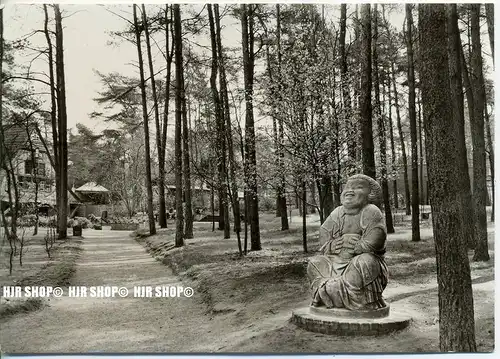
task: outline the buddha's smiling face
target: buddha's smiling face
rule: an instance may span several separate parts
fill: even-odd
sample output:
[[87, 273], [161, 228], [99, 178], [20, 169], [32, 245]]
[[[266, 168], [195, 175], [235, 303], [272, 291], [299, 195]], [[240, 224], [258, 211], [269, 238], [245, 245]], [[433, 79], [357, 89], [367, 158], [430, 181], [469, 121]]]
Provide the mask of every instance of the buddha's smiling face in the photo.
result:
[[360, 179], [353, 179], [347, 181], [346, 185], [342, 193], [342, 198], [341, 196], [343, 206], [349, 209], [354, 208], [361, 208], [368, 204], [368, 197], [371, 190], [369, 184], [366, 180]]

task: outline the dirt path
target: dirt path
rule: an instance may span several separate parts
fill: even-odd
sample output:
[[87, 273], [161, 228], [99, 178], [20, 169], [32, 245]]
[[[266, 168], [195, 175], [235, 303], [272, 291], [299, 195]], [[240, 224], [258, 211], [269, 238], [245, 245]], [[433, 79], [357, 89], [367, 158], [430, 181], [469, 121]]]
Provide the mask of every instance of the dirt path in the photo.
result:
[[[167, 266], [154, 260], [139, 243], [130, 237], [128, 232], [118, 232], [85, 230], [82, 255], [77, 263], [76, 272], [71, 282], [76, 286], [123, 286], [129, 288], [129, 296], [125, 298], [68, 298], [66, 288], [64, 297], [51, 299], [48, 306], [36, 312], [17, 315], [0, 323], [0, 340], [1, 350], [8, 353], [48, 353], [123, 352], [242, 352], [410, 352], [437, 351], [438, 326], [434, 319], [438, 316], [435, 278], [430, 276], [418, 285], [406, 287], [391, 285], [386, 289], [386, 297], [401, 307], [406, 308], [415, 320], [409, 328], [403, 332], [378, 338], [333, 337], [301, 330], [288, 321], [292, 310], [298, 306], [296, 301], [276, 311], [267, 310], [269, 296], [256, 296], [251, 303], [224, 313], [207, 314], [199, 292], [191, 298], [133, 298], [133, 286], [182, 285]], [[493, 336], [493, 277], [476, 268], [474, 290], [478, 347], [479, 351], [491, 351]], [[308, 300], [301, 305], [308, 305]]]
[[68, 298], [66, 288], [64, 297], [50, 299], [48, 307], [34, 313], [18, 315], [3, 322], [0, 328], [0, 342], [2, 351], [10, 353], [68, 352], [80, 352], [99, 351], [114, 352], [189, 351], [193, 342], [200, 342], [212, 323], [195, 298], [196, 292], [193, 298], [133, 298], [132, 289], [134, 285], [172, 285], [181, 284], [168, 267], [154, 260], [144, 249], [125, 232], [98, 231], [86, 230], [84, 236], [83, 252], [77, 264], [76, 273], [72, 280], [72, 285], [83, 286], [126, 286], [129, 290], [129, 296], [125, 298]]

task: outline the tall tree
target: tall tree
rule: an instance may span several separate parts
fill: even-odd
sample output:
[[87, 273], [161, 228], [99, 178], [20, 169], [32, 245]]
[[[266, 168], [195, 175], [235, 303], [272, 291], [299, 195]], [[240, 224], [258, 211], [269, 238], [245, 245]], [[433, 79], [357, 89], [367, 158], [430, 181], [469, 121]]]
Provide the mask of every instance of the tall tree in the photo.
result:
[[389, 197], [389, 191], [387, 175], [387, 160], [386, 139], [385, 120], [381, 110], [382, 106], [380, 102], [380, 87], [378, 61], [378, 12], [378, 7], [375, 3], [374, 8], [373, 37], [373, 74], [375, 98], [375, 112], [377, 120], [380, 154], [380, 163], [381, 183], [385, 215], [385, 220], [388, 233], [394, 233], [394, 229], [392, 216]]
[[[156, 82], [154, 73], [153, 60], [150, 41], [150, 34], [148, 20], [145, 5], [142, 3], [142, 23], [144, 28], [147, 54], [153, 103], [155, 124], [156, 128], [156, 141], [158, 156], [158, 163], [159, 171], [157, 184], [159, 196], [159, 207], [158, 220], [161, 228], [166, 228], [166, 214], [165, 191], [165, 143], [162, 139], [162, 130], [160, 124], [160, 120], [158, 98], [156, 87]], [[165, 24], [167, 31], [167, 39], [166, 52], [169, 53], [168, 44], [168, 22], [166, 17], [165, 20]], [[165, 101], [168, 102], [168, 93], [167, 91]], [[164, 123], [163, 126], [167, 127]]]
[[350, 174], [353, 170], [353, 164], [356, 157], [357, 128], [356, 121], [353, 121], [351, 113], [351, 103], [348, 74], [346, 43], [347, 4], [341, 4], [340, 29], [339, 47], [340, 57], [340, 66], [342, 89], [343, 107], [343, 111], [347, 133], [346, 132], [349, 160], [349, 164], [347, 169]]
[[[216, 38], [219, 62], [220, 82], [220, 87], [223, 106], [222, 107], [225, 123], [225, 133], [228, 151], [229, 167], [230, 176], [228, 176], [228, 187], [230, 195], [231, 203], [233, 209], [234, 223], [234, 231], [236, 232], [239, 254], [243, 256], [243, 251], [240, 237], [241, 227], [240, 209], [236, 173], [236, 162], [234, 152], [233, 138], [230, 114], [230, 110], [226, 72], [226, 62], [223, 50], [221, 36], [221, 30], [219, 10], [219, 4], [214, 4], [215, 21], [216, 29]], [[227, 222], [229, 222], [229, 216], [227, 216]]]
[[485, 11], [487, 22], [489, 38], [490, 45], [492, 57], [494, 61], [494, 4], [492, 3], [486, 3], [485, 6]]
[[408, 79], [409, 94], [408, 99], [408, 106], [410, 126], [411, 148], [412, 187], [412, 194], [411, 198], [412, 208], [412, 241], [420, 241], [419, 187], [418, 158], [417, 125], [415, 102], [415, 80], [414, 67], [413, 44], [413, 29], [412, 4], [405, 4], [407, 27], [406, 39], [407, 49]]
[[457, 154], [458, 124], [449, 114], [453, 112], [449, 94], [450, 88], [448, 63], [445, 4], [419, 4], [419, 37], [421, 56], [421, 82], [426, 148], [427, 152], [429, 185], [436, 254], [439, 313], [440, 351], [445, 352], [451, 351], [468, 352], [476, 351], [473, 302], [470, 271], [464, 234], [460, 224], [463, 219], [460, 193], [462, 172]]
[[[174, 55], [173, 23], [173, 11], [171, 5], [166, 4], [165, 7], [164, 17], [165, 21], [165, 41], [167, 68], [165, 79], [165, 94], [163, 116], [163, 123], [161, 141], [162, 146], [159, 155], [159, 172], [165, 176], [165, 170], [166, 150], [168, 126], [171, 82], [171, 67]], [[161, 228], [167, 227], [166, 214], [164, 220], [159, 216], [159, 224]], [[161, 206], [165, 207], [165, 213], [166, 211], [166, 203], [162, 204], [163, 199], [160, 194], [160, 212], [164, 211]]]
[[255, 143], [255, 130], [254, 125], [253, 102], [254, 64], [255, 60], [254, 45], [254, 12], [256, 5], [248, 4], [250, 5], [242, 4], [241, 9], [242, 39], [243, 62], [246, 110], [245, 127], [245, 194], [248, 199], [249, 209], [248, 214], [249, 214], [251, 241], [251, 250], [261, 250], [261, 245], [259, 223], [257, 181], [257, 169]]
[[[284, 129], [283, 118], [277, 113], [278, 120], [277, 133], [278, 155], [278, 167], [280, 172], [278, 198], [278, 203], [281, 219], [281, 230], [288, 230], [289, 228], [287, 208], [285, 180], [284, 157], [283, 143], [284, 141]], [[277, 67], [278, 75], [281, 79], [281, 64], [282, 60], [281, 47], [281, 19], [280, 4], [276, 4], [276, 12], [277, 26], [276, 30], [277, 38]], [[278, 95], [280, 95], [281, 87], [281, 82], [279, 78]]]
[[372, 105], [371, 101], [372, 81], [372, 47], [371, 12], [370, 4], [361, 4], [361, 85], [360, 106], [362, 145], [362, 153], [363, 173], [375, 179], [376, 175], [372, 121]]
[[484, 113], [486, 96], [485, 93], [483, 73], [483, 66], [481, 48], [479, 16], [480, 16], [480, 4], [470, 4], [471, 22], [471, 32], [472, 50], [471, 57], [472, 77], [471, 82], [474, 95], [474, 116], [471, 125], [471, 131], [473, 147], [473, 198], [475, 222], [474, 226], [476, 245], [473, 261], [489, 261], [487, 231], [486, 202], [487, 195], [486, 178], [486, 151], [485, 144]]
[[182, 73], [181, 91], [182, 97], [182, 119], [183, 155], [183, 168], [184, 190], [184, 206], [185, 224], [184, 239], [193, 239], [193, 225], [194, 217], [193, 219], [192, 201], [191, 180], [190, 157], [190, 139], [188, 122], [186, 93], [185, 89], [184, 70]]
[[176, 84], [175, 87], [175, 109], [176, 113], [175, 120], [175, 164], [176, 202], [176, 225], [175, 246], [180, 247], [184, 245], [184, 225], [183, 202], [183, 196], [182, 161], [182, 112], [183, 92], [182, 81], [183, 65], [182, 42], [182, 33], [180, 8], [179, 4], [173, 4], [174, 18], [174, 31]]
[[390, 28], [389, 23], [385, 17], [385, 13], [383, 11], [384, 26], [386, 30], [386, 35], [390, 42], [391, 47], [394, 48], [390, 58], [390, 75], [387, 77], [390, 88], [392, 83], [394, 106], [396, 113], [397, 126], [401, 152], [401, 157], [403, 168], [403, 176], [404, 186], [406, 215], [411, 215], [411, 202], [410, 189], [408, 177], [408, 165], [405, 140], [403, 130], [399, 102], [399, 96], [396, 78], [397, 75], [396, 70], [396, 62], [398, 53], [395, 40]]
[[144, 75], [144, 65], [141, 44], [141, 30], [144, 26], [144, 24], [139, 24], [137, 13], [137, 9], [138, 5], [133, 4], [133, 9], [134, 31], [135, 32], [140, 78], [142, 108], [144, 132], [145, 163], [146, 171], [146, 176], [145, 180], [146, 184], [149, 227], [150, 235], [154, 235], [156, 233], [155, 220], [153, 210], [153, 195], [152, 186], [151, 165], [150, 150], [149, 127], [149, 120], [147, 107], [146, 86]]
[[490, 117], [488, 113], [487, 103], [485, 101], [485, 108], [484, 112], [485, 116], [486, 138], [487, 142], [488, 154], [490, 169], [491, 182], [492, 194], [492, 208], [490, 220], [494, 223], [495, 209], [495, 186], [494, 155], [494, 147], [490, 127]]
[[54, 9], [56, 28], [56, 72], [57, 92], [58, 114], [58, 132], [59, 136], [58, 140], [59, 148], [59, 176], [60, 184], [59, 188], [60, 192], [58, 209], [59, 217], [58, 235], [59, 239], [65, 239], [67, 235], [68, 196], [68, 158], [67, 135], [67, 117], [66, 100], [65, 79], [63, 37], [62, 18], [59, 5], [54, 3]]
[[[57, 107], [57, 91], [55, 83], [54, 67], [53, 44], [52, 46], [51, 32], [48, 27], [49, 19], [48, 9], [46, 4], [43, 5], [44, 13], [44, 32], [47, 44], [47, 57], [49, 69], [49, 82], [50, 90], [51, 108], [50, 112], [51, 124], [53, 157], [53, 165], [55, 173], [56, 203], [60, 204], [60, 175], [59, 177], [60, 164], [58, 130]], [[58, 218], [59, 216], [59, 210], [58, 213]]]
[[460, 34], [458, 26], [457, 4], [447, 4], [447, 10], [448, 57], [449, 62], [451, 98], [453, 113], [453, 117], [458, 126], [458, 139], [457, 137], [459, 159], [462, 176], [460, 177], [462, 189], [461, 193], [463, 202], [463, 218], [462, 222], [466, 243], [470, 244], [474, 242], [474, 234], [473, 230], [474, 226], [473, 218], [470, 214], [470, 209], [473, 209], [470, 181], [469, 170], [467, 158], [467, 151], [465, 137], [464, 97], [462, 83], [461, 69]]
[[216, 142], [217, 144], [216, 153], [218, 173], [219, 211], [219, 229], [224, 229], [224, 238], [230, 238], [229, 210], [227, 200], [228, 196], [228, 190], [226, 178], [226, 170], [227, 166], [226, 159], [226, 142], [224, 116], [224, 103], [222, 94], [217, 88], [217, 75], [219, 71], [219, 60], [217, 38], [213, 10], [211, 5], [207, 5], [207, 9], [209, 17], [209, 21], [212, 53], [210, 84], [214, 106], [214, 113], [216, 125]]

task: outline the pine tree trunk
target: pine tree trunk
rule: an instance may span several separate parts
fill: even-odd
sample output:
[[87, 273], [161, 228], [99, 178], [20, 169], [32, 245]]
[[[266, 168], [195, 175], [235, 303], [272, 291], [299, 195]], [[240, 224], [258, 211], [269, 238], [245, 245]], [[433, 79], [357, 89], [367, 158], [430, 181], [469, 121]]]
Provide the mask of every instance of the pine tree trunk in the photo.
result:
[[[227, 151], [232, 153], [234, 158], [234, 148], [232, 148], [232, 137], [228, 139], [228, 133], [231, 133], [231, 126], [229, 100], [227, 88], [227, 83], [225, 71], [225, 64], [221, 40], [221, 34], [219, 10], [217, 3], [214, 7], [216, 30], [216, 35], [218, 54], [220, 88], [221, 110], [221, 124], [220, 126], [222, 142], [225, 148], [227, 143]], [[225, 198], [224, 219], [224, 238], [230, 238], [229, 205], [227, 201], [228, 197], [227, 194]], [[225, 156], [226, 152], [225, 150], [222, 165], [224, 173], [224, 179], [228, 178], [225, 185], [228, 193], [230, 189], [230, 180], [227, 175], [228, 171], [228, 166]], [[235, 210], [234, 206], [238, 205], [238, 218], [234, 219], [235, 223], [240, 220], [239, 215], [239, 203], [237, 197], [237, 191], [236, 189], [235, 199], [238, 204], [233, 203], [233, 213]], [[238, 222], [238, 230], [235, 229], [239, 239], [240, 224]], [[236, 186], [235, 181], [232, 185]], [[232, 177], [234, 180], [234, 172]]]
[[[278, 204], [281, 217], [281, 230], [288, 230], [289, 227], [287, 211], [286, 188], [284, 160], [284, 132], [283, 117], [278, 114], [278, 150], [279, 158], [278, 167], [280, 171], [280, 176]], [[278, 73], [280, 77], [279, 81], [280, 81], [279, 93], [281, 96], [281, 25], [280, 6], [276, 3], [277, 31], [277, 47]]]
[[[161, 228], [166, 228], [165, 188], [163, 183], [165, 183], [164, 176], [165, 176], [164, 169], [164, 158], [165, 152], [161, 137], [161, 132], [159, 112], [158, 99], [156, 87], [156, 81], [154, 75], [154, 71], [150, 40], [149, 28], [145, 6], [146, 5], [142, 4], [142, 22], [144, 27], [148, 62], [152, 94], [156, 132], [156, 142], [158, 155], [159, 171], [159, 175], [157, 183], [159, 195], [159, 204], [160, 204], [158, 220]], [[168, 41], [167, 43], [167, 53], [168, 51]], [[166, 24], [168, 30], [168, 23], [167, 25]]]
[[[44, 12], [44, 31], [47, 44], [47, 50], [49, 70], [50, 95], [51, 101], [51, 109], [50, 113], [51, 121], [52, 141], [52, 145], [54, 156], [53, 164], [55, 175], [56, 201], [57, 207], [60, 202], [60, 177], [59, 173], [60, 169], [60, 161], [58, 131], [57, 106], [57, 98], [54, 71], [54, 64], [53, 47], [48, 26], [49, 17], [48, 14], [47, 5], [43, 4]], [[59, 223], [59, 211], [57, 211], [57, 223]]]
[[387, 233], [394, 233], [393, 221], [389, 197], [389, 191], [387, 175], [387, 159], [386, 140], [385, 121], [381, 111], [380, 94], [380, 84], [379, 78], [377, 40], [378, 42], [378, 7], [376, 3], [374, 6], [373, 39], [373, 73], [375, 96], [375, 112], [377, 120], [380, 154], [380, 162], [381, 183], [386, 223]]
[[370, 4], [361, 4], [361, 85], [360, 106], [362, 145], [362, 153], [363, 173], [375, 179], [376, 179], [376, 174], [374, 154], [374, 147], [372, 121], [372, 106], [371, 101], [372, 79], [372, 64], [371, 45], [372, 41], [371, 20], [371, 13]]
[[184, 196], [185, 208], [184, 206], [185, 217], [184, 226], [185, 224], [184, 239], [193, 239], [193, 225], [194, 217], [193, 219], [192, 201], [191, 180], [190, 157], [189, 129], [188, 124], [187, 111], [184, 76], [184, 70], [182, 76], [182, 87], [181, 91], [182, 97], [182, 117], [183, 127], [182, 131], [183, 141], [183, 168], [184, 190]]
[[420, 96], [417, 96], [418, 118], [418, 127], [417, 132], [419, 144], [419, 156], [420, 160], [419, 173], [420, 197], [419, 195], [420, 204], [423, 205], [426, 203], [425, 196], [426, 198], [426, 192], [424, 188], [424, 154], [422, 134], [423, 130], [422, 125], [421, 104], [421, 100]]
[[479, 22], [480, 10], [480, 4], [470, 5], [471, 13], [471, 31], [472, 51], [471, 55], [472, 77], [471, 81], [474, 95], [474, 116], [471, 125], [471, 132], [473, 147], [473, 188], [472, 193], [474, 208], [475, 232], [476, 246], [473, 261], [489, 261], [487, 230], [486, 203], [487, 192], [486, 183], [486, 158], [485, 137], [484, 122], [485, 94], [480, 36], [480, 26]]
[[340, 29], [339, 49], [340, 55], [340, 61], [341, 83], [343, 103], [343, 113], [345, 122], [347, 146], [348, 150], [347, 173], [350, 175], [354, 174], [355, 170], [356, 149], [357, 143], [357, 123], [352, 116], [352, 107], [351, 102], [347, 68], [347, 54], [345, 50], [346, 30], [347, 8], [347, 4], [341, 4]]
[[241, 4], [241, 11], [243, 59], [245, 92], [246, 111], [245, 132], [245, 172], [246, 186], [245, 190], [249, 201], [249, 210], [251, 250], [261, 250], [261, 245], [259, 223], [258, 203], [257, 182], [257, 173], [255, 143], [255, 134], [253, 108], [254, 55], [254, 22], [253, 5], [249, 5]]
[[398, 95], [396, 84], [395, 68], [394, 60], [391, 64], [392, 80], [396, 113], [398, 132], [400, 138], [400, 142], [402, 157], [404, 173], [403, 172], [404, 177], [405, 197], [406, 215], [411, 215], [411, 206], [410, 188], [408, 178], [408, 168], [407, 161], [406, 148], [404, 140], [404, 136], [403, 132], [399, 106]]
[[398, 191], [397, 185], [396, 164], [396, 156], [394, 136], [394, 131], [392, 117], [392, 101], [390, 84], [389, 73], [387, 73], [387, 81], [388, 107], [388, 121], [390, 133], [391, 155], [391, 160], [393, 179], [392, 183], [393, 189], [394, 206], [396, 210], [399, 208]]
[[182, 247], [184, 244], [184, 228], [183, 193], [183, 181], [182, 139], [182, 103], [183, 99], [182, 88], [183, 67], [182, 44], [182, 36], [180, 6], [174, 3], [174, 32], [175, 54], [175, 65], [176, 79], [175, 110], [176, 114], [175, 119], [175, 172], [176, 194], [176, 224], [175, 247]]
[[[159, 153], [159, 165], [160, 181], [162, 181], [163, 195], [160, 190], [159, 213], [159, 224], [161, 228], [167, 228], [166, 208], [165, 187], [165, 169], [166, 149], [168, 126], [171, 80], [171, 68], [174, 50], [174, 43], [173, 38], [169, 49], [169, 43], [171, 27], [169, 27], [167, 23], [169, 5], [166, 5], [165, 10], [165, 15], [166, 27], [165, 32], [167, 64], [167, 72], [165, 78], [165, 95], [164, 104], [163, 121], [161, 141], [161, 150]], [[170, 6], [170, 25], [173, 21], [172, 10]]]
[[473, 230], [474, 226], [473, 218], [470, 214], [470, 209], [473, 209], [470, 181], [469, 170], [467, 158], [467, 151], [465, 137], [464, 97], [463, 92], [461, 70], [460, 34], [458, 26], [457, 4], [449, 4], [447, 7], [447, 24], [448, 48], [451, 96], [453, 116], [458, 126], [458, 136], [457, 140], [458, 146], [457, 150], [460, 164], [461, 175], [461, 188], [463, 212], [463, 218], [462, 222], [466, 243], [470, 244], [474, 243], [474, 234]]
[[355, 109], [353, 112], [353, 117], [355, 118], [356, 126], [356, 163], [362, 163], [362, 152], [363, 136], [360, 123], [361, 121], [361, 76], [361, 65], [362, 61], [361, 46], [361, 29], [358, 4], [355, 5], [354, 19], [355, 47], [354, 47], [356, 63], [355, 64], [356, 69], [353, 78], [353, 98], [355, 105]]
[[[474, 117], [474, 97], [473, 90], [470, 77], [469, 72], [467, 68], [467, 63], [465, 59], [463, 46], [460, 46], [460, 53], [461, 59], [460, 63], [461, 65], [463, 85], [465, 92], [466, 97], [470, 124], [472, 124]], [[475, 207], [472, 201], [472, 191], [471, 194], [471, 200], [469, 210], [469, 222], [471, 225], [473, 234], [468, 243], [468, 249], [475, 249], [477, 240], [476, 235], [474, 228], [474, 224], [475, 218], [474, 213]], [[467, 177], [469, 180], [469, 189], [470, 187], [470, 180], [469, 171], [467, 171]], [[464, 187], [465, 185], [465, 178], [464, 180]], [[464, 166], [464, 163], [461, 164]], [[473, 163], [474, 165], [474, 158]], [[467, 168], [468, 170], [468, 163]]]
[[140, 27], [137, 16], [137, 10], [136, 5], [133, 6], [134, 16], [134, 26], [136, 38], [136, 43], [138, 55], [140, 78], [141, 98], [142, 102], [144, 133], [145, 138], [144, 142], [145, 146], [145, 156], [146, 178], [147, 200], [147, 206], [150, 235], [154, 235], [156, 232], [154, 215], [153, 210], [153, 197], [152, 184], [150, 151], [149, 130], [149, 121], [148, 117], [146, 93], [145, 87], [146, 87], [144, 76], [144, 64], [142, 55]]
[[453, 112], [450, 97], [449, 74], [447, 56], [447, 42], [445, 5], [437, 4], [419, 4], [419, 24], [421, 60], [421, 83], [426, 147], [427, 151], [429, 184], [436, 253], [438, 292], [440, 351], [445, 352], [451, 351], [466, 352], [476, 352], [473, 301], [469, 263], [467, 255], [465, 237], [460, 224], [463, 218], [461, 200], [461, 176], [463, 175], [456, 149], [458, 145], [458, 123], [449, 115]]
[[407, 47], [408, 75], [409, 98], [408, 96], [408, 107], [410, 126], [411, 148], [412, 187], [412, 194], [411, 198], [412, 208], [412, 241], [420, 241], [420, 232], [419, 189], [418, 155], [417, 130], [417, 125], [415, 103], [415, 80], [414, 69], [413, 46], [413, 38], [412, 33], [413, 31], [412, 4], [405, 4], [407, 27], [406, 41]]
[[65, 76], [63, 48], [63, 39], [62, 18], [59, 5], [55, 4], [54, 8], [56, 28], [56, 72], [57, 92], [58, 114], [58, 130], [59, 138], [58, 138], [60, 162], [59, 163], [59, 178], [60, 182], [59, 191], [60, 191], [59, 198], [58, 238], [63, 239], [67, 238], [68, 193], [68, 178], [67, 123], [66, 95], [65, 86]]
[[302, 231], [303, 247], [304, 253], [308, 253], [307, 242], [307, 221], [306, 223], [307, 213], [306, 204], [307, 198], [306, 183], [304, 180], [302, 183], [302, 189], [301, 193], [302, 197], [301, 199], [302, 205]]
[[490, 167], [491, 186], [492, 190], [492, 204], [491, 219], [490, 217], [491, 222], [494, 222], [495, 206], [495, 187], [494, 164], [494, 146], [492, 141], [492, 137], [490, 127], [490, 121], [487, 107], [485, 102], [485, 116], [486, 136], [488, 144], [488, 155]]
[[226, 143], [224, 120], [224, 108], [222, 96], [218, 91], [216, 82], [218, 70], [218, 62], [216, 34], [215, 27], [215, 23], [213, 14], [212, 5], [208, 4], [207, 9], [209, 17], [210, 32], [211, 36], [212, 57], [210, 83], [215, 110], [217, 146], [216, 151], [217, 157], [218, 179], [219, 220], [219, 230], [224, 230], [224, 238], [229, 238], [230, 235], [229, 224], [226, 220], [228, 212], [227, 203], [227, 191], [225, 175], [226, 161], [225, 162], [226, 150]]
[[[216, 30], [216, 38], [219, 62], [220, 82], [220, 88], [223, 101], [223, 110], [226, 127], [225, 135], [228, 147], [229, 163], [230, 176], [228, 179], [228, 186], [233, 210], [234, 222], [234, 231], [236, 232], [239, 254], [243, 256], [243, 250], [241, 240], [241, 222], [236, 173], [236, 164], [235, 160], [230, 113], [229, 101], [225, 68], [225, 63], [221, 39], [221, 32], [219, 10], [219, 5], [215, 3], [214, 7]], [[229, 229], [229, 218], [228, 220], [228, 231]]]
[[486, 3], [485, 6], [485, 11], [488, 29], [489, 39], [491, 52], [493, 60], [494, 62], [494, 4], [492, 3]]

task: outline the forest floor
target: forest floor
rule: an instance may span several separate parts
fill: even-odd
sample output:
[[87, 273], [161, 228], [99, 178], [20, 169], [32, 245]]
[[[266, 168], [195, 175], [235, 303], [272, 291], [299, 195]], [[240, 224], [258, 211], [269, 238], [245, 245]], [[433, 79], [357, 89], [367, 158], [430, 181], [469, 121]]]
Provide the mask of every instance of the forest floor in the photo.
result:
[[[268, 214], [260, 217], [262, 251], [251, 252], [242, 259], [238, 254], [237, 241], [233, 232], [231, 239], [222, 239], [222, 231], [212, 232], [212, 223], [197, 223], [194, 230], [194, 239], [187, 240], [183, 249], [174, 248], [174, 223], [167, 229], [161, 229], [157, 235], [148, 237], [138, 236], [138, 240], [143, 243], [154, 257], [170, 267], [178, 275], [195, 289], [197, 299], [205, 305], [206, 311], [225, 327], [230, 328], [229, 335], [208, 347], [201, 346], [193, 350], [208, 351], [216, 350], [235, 352], [439, 352], [438, 298], [437, 293], [435, 251], [430, 220], [421, 221], [421, 242], [411, 242], [411, 218], [402, 214], [396, 215], [396, 234], [388, 234], [386, 260], [389, 270], [389, 283], [383, 295], [389, 302], [408, 313], [413, 319], [410, 327], [400, 332], [380, 337], [338, 337], [304, 331], [288, 321], [292, 310], [311, 304], [306, 271], [307, 258], [315, 253], [319, 246], [318, 234], [319, 215], [307, 215], [308, 253], [304, 254], [302, 244], [302, 217], [292, 216], [289, 231], [280, 231], [280, 219]], [[491, 352], [494, 347], [494, 223], [488, 223], [490, 258], [488, 262], [471, 262], [478, 351]], [[471, 250], [468, 258], [473, 259]]]
[[[65, 296], [44, 301], [39, 310], [0, 317], [0, 345], [3, 352], [18, 353], [149, 352], [324, 352], [334, 353], [371, 352], [438, 352], [438, 315], [434, 249], [429, 222], [422, 222], [422, 242], [410, 242], [411, 231], [406, 221], [398, 222], [395, 233], [388, 236], [386, 260], [391, 274], [385, 296], [392, 305], [403, 309], [413, 318], [411, 325], [403, 331], [378, 337], [339, 337], [307, 332], [289, 322], [292, 310], [309, 304], [309, 291], [305, 270], [306, 259], [317, 250], [319, 221], [316, 215], [308, 216], [308, 254], [303, 254], [300, 217], [292, 217], [291, 230], [279, 231], [279, 219], [267, 213], [261, 216], [262, 250], [239, 258], [235, 236], [225, 241], [220, 231], [211, 232], [211, 223], [195, 223], [195, 239], [186, 240], [185, 248], [173, 249], [174, 223], [154, 236], [132, 238], [131, 232], [84, 230], [84, 240], [70, 240], [65, 246], [79, 247], [77, 259], [73, 277], [57, 282], [32, 273], [27, 276], [36, 285], [115, 285], [130, 288], [139, 285], [181, 285], [194, 287], [194, 295], [190, 298], [78, 298]], [[494, 258], [493, 225], [489, 223], [490, 261], [471, 264], [472, 270], [476, 324], [476, 340], [480, 352], [491, 352], [494, 347]], [[2, 284], [25, 283], [21, 277], [6, 283], [2, 274]]]
[[[57, 240], [51, 247], [49, 259], [46, 249], [44, 238], [47, 232], [47, 228], [40, 228], [37, 236], [32, 236], [33, 228], [19, 228], [18, 235], [24, 235], [24, 246], [22, 252], [22, 266], [19, 255], [20, 249], [18, 248], [13, 259], [12, 274], [9, 273], [10, 247], [7, 240], [3, 240], [0, 249], [0, 288], [7, 286], [67, 286], [75, 270], [77, 260], [82, 251], [81, 247], [82, 241], [76, 238], [72, 238], [62, 241]], [[2, 295], [0, 299], [0, 318], [5, 318], [18, 313], [24, 313], [40, 309], [47, 303], [42, 299], [34, 297], [6, 298]]]

